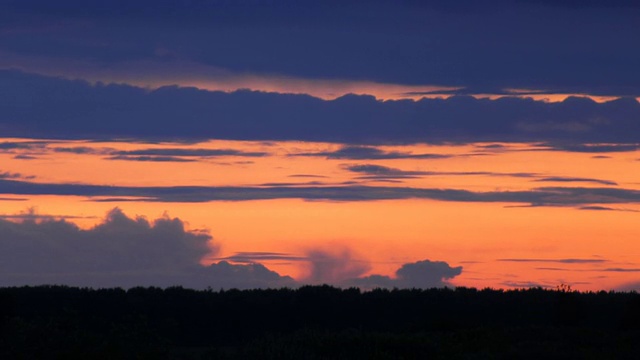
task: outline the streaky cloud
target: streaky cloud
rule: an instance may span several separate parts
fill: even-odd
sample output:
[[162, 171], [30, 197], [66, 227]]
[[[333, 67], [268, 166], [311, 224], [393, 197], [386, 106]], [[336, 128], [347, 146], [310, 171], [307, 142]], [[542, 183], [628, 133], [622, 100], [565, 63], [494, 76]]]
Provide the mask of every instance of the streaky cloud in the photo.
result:
[[141, 156], [169, 156], [192, 157], [211, 157], [230, 156], [253, 157], [262, 157], [268, 155], [268, 153], [262, 152], [249, 152], [233, 149], [208, 149], [198, 148], [194, 149], [172, 148], [152, 148], [150, 149], [143, 149], [124, 151], [118, 151], [111, 154], [116, 155], [123, 155], [128, 156], [132, 155]]
[[590, 178], [570, 177], [552, 176], [550, 177], [544, 177], [533, 180], [539, 182], [584, 182], [597, 184], [602, 185], [609, 185], [614, 186], [618, 185], [615, 181], [605, 180]]
[[337, 150], [324, 152], [290, 154], [289, 156], [310, 156], [325, 157], [328, 159], [340, 159], [363, 160], [401, 159], [442, 159], [451, 157], [450, 155], [438, 154], [415, 154], [407, 152], [391, 151], [385, 151], [375, 147], [367, 146], [344, 146]]
[[236, 263], [258, 263], [262, 261], [308, 261], [308, 257], [302, 256], [297, 256], [292, 254], [275, 252], [239, 252], [230, 256], [219, 258], [212, 259], [217, 260], [228, 261]]
[[104, 159], [109, 160], [132, 161], [147, 162], [194, 162], [197, 160], [187, 158], [172, 156], [142, 156], [120, 155], [115, 156], [111, 156]]
[[197, 186], [139, 187], [60, 183], [40, 183], [9, 179], [0, 179], [0, 194], [23, 195], [71, 195], [91, 197], [97, 197], [96, 201], [113, 201], [113, 199], [122, 199], [132, 201], [181, 202], [238, 201], [276, 199], [300, 199], [314, 201], [364, 201], [414, 199], [424, 199], [459, 202], [514, 203], [529, 206], [572, 206], [576, 207], [603, 204], [633, 204], [640, 203], [640, 191], [632, 189], [612, 188], [548, 187], [517, 191], [498, 191], [478, 192], [456, 189], [396, 187], [355, 185], [329, 186], [279, 186], [215, 187]]
[[590, 264], [605, 263], [609, 261], [605, 259], [586, 259], [574, 258], [552, 259], [548, 259], [526, 258], [505, 258], [503, 259], [497, 259], [497, 261], [502, 262], [506, 262], [543, 263], [551, 263], [574, 264]]

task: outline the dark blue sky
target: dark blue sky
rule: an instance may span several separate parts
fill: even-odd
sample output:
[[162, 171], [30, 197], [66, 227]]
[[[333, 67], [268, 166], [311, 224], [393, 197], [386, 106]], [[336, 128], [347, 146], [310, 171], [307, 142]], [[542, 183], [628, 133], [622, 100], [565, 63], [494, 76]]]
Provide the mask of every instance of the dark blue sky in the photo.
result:
[[[640, 142], [640, 106], [634, 98], [640, 96], [640, 47], [635, 46], [640, 30], [640, 6], [634, 1], [237, 1], [22, 1], [0, 1], [0, 69], [0, 124], [5, 135], [30, 137], [174, 139], [306, 140], [364, 144], [432, 142], [515, 141], [543, 142], [566, 147], [587, 143], [634, 144]], [[378, 101], [372, 96], [345, 96], [329, 101], [302, 95], [242, 91], [227, 93], [165, 86], [154, 91], [124, 84], [106, 86], [37, 75], [46, 74], [80, 79], [73, 67], [82, 65], [84, 74], [126, 71], [125, 77], [154, 68], [149, 74], [165, 84], [188, 65], [197, 77], [213, 70], [220, 76], [253, 76], [286, 79], [365, 81], [394, 84], [456, 86], [455, 94], [503, 94], [514, 88], [555, 93], [603, 95], [625, 98], [603, 104], [586, 99], [570, 98], [557, 104], [510, 97], [496, 100], [455, 97], [446, 100]], [[96, 76], [110, 83], [108, 75]]]
[[119, 62], [138, 60], [166, 61], [173, 57], [235, 71], [325, 79], [353, 79], [404, 84], [429, 84], [463, 86], [474, 92], [497, 92], [505, 88], [525, 88], [607, 95], [640, 96], [639, 47], [635, 46], [640, 30], [640, 7], [636, 1], [411, 1], [141, 1], [85, 1], [5, 0], [0, 2], [0, 51], [35, 57], [92, 61], [106, 67]]

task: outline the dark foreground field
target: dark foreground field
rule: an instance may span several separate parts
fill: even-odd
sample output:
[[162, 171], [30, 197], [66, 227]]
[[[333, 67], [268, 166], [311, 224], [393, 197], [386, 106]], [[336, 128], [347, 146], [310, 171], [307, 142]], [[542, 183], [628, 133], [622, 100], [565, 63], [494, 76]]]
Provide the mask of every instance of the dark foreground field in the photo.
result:
[[360, 292], [356, 289], [340, 289], [324, 286], [294, 289], [237, 291], [197, 291], [178, 288], [161, 289], [149, 288], [91, 290], [57, 287], [0, 288], [0, 359], [148, 359], [456, 359], [640, 359], [640, 295], [633, 293], [585, 293], [536, 289], [513, 291], [459, 289], [404, 290]]

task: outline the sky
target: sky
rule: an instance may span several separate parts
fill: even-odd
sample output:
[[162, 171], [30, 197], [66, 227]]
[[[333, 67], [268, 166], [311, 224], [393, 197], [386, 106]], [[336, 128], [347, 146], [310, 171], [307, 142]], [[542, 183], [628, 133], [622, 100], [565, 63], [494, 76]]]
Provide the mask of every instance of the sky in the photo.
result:
[[640, 3], [630, 0], [406, 1], [182, 0], [172, 1], [0, 0], [0, 286], [51, 284], [98, 287], [181, 286], [196, 288], [263, 288], [326, 283], [341, 287], [386, 288], [457, 286], [503, 288], [570, 286], [580, 290], [640, 290], [640, 63], [640, 48], [634, 45], [640, 30]]

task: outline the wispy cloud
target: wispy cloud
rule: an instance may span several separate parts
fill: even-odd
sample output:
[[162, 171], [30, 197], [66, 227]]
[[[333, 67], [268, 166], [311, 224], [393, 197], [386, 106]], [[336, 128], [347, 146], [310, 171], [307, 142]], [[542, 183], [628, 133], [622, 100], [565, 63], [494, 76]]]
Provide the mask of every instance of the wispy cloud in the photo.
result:
[[364, 201], [410, 199], [427, 199], [444, 201], [528, 204], [530, 206], [572, 206], [577, 207], [604, 204], [633, 204], [640, 203], [640, 191], [632, 189], [614, 188], [548, 187], [517, 191], [498, 191], [478, 192], [456, 189], [367, 186], [359, 185], [327, 186], [291, 186], [287, 185], [248, 187], [167, 186], [145, 187], [112, 186], [83, 184], [72, 184], [38, 183], [20, 180], [0, 179], [0, 194], [25, 195], [73, 195], [91, 197], [101, 197], [97, 201], [104, 201], [114, 197], [120, 201], [127, 198], [131, 201], [192, 202], [261, 200], [272, 199], [292, 199], [340, 201]]
[[106, 160], [118, 160], [129, 161], [152, 162], [193, 162], [197, 160], [193, 159], [173, 156], [139, 156], [119, 155], [115, 156], [107, 157]]
[[608, 180], [597, 179], [593, 178], [569, 177], [554, 176], [544, 177], [536, 179], [533, 181], [542, 182], [581, 182], [592, 183], [602, 185], [609, 185], [614, 186], [618, 185], [616, 182]]
[[442, 159], [451, 157], [451, 155], [439, 154], [431, 154], [427, 153], [419, 154], [414, 154], [409, 152], [391, 151], [386, 151], [375, 147], [367, 146], [344, 146], [339, 149], [334, 151], [329, 151], [311, 152], [290, 154], [289, 156], [304, 156], [325, 157], [331, 159], [371, 160], [394, 159]]
[[502, 262], [518, 262], [541, 263], [551, 263], [574, 264], [594, 264], [605, 263], [609, 261], [605, 259], [589, 259], [575, 258], [553, 259], [548, 259], [526, 258], [506, 258], [504, 259], [497, 259], [497, 261]]
[[359, 164], [357, 165], [344, 165], [343, 168], [352, 172], [366, 174], [363, 176], [357, 177], [357, 179], [368, 179], [372, 180], [389, 179], [400, 179], [417, 178], [429, 176], [482, 176], [503, 177], [530, 178], [534, 181], [541, 182], [582, 182], [614, 186], [618, 184], [614, 181], [591, 178], [556, 176], [545, 176], [537, 173], [513, 172], [464, 171], [466, 172], [454, 171], [410, 171], [373, 164]]
[[298, 256], [291, 254], [286, 253], [270, 252], [239, 252], [230, 256], [218, 258], [214, 258], [211, 260], [218, 260], [229, 261], [237, 263], [257, 263], [265, 261], [307, 261], [310, 259], [305, 256]]

